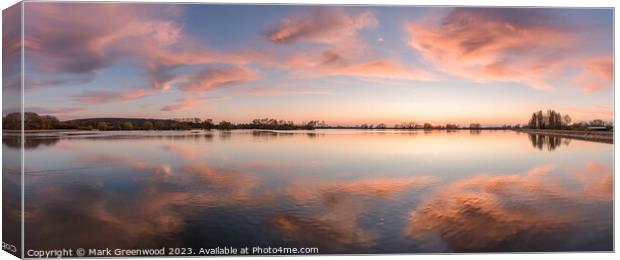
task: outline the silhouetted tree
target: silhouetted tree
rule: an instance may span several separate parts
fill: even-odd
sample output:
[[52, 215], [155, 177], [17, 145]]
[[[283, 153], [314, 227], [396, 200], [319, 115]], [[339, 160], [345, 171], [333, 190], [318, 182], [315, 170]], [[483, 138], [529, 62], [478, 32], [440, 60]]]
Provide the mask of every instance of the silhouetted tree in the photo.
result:
[[108, 128], [108, 126], [106, 122], [98, 122], [97, 125], [97, 129], [103, 131], [107, 130]]
[[159, 130], [163, 130], [165, 128], [163, 123], [158, 121], [155, 121], [153, 124], [154, 129]]
[[24, 129], [29, 130], [42, 129], [41, 126], [41, 118], [38, 114], [31, 112], [25, 112], [24, 115]]
[[133, 130], [133, 128], [134, 128], [132, 123], [130, 122], [123, 122], [121, 126], [122, 129], [125, 130]]
[[153, 130], [154, 126], [150, 121], [147, 121], [143, 123], [141, 127], [144, 130]]
[[457, 129], [460, 127], [456, 124], [453, 124], [450, 123], [446, 124], [445, 128], [448, 129]]
[[312, 130], [316, 128], [316, 127], [319, 123], [319, 121], [313, 120], [305, 124], [305, 128], [308, 130]]
[[528, 128], [537, 129], [560, 129], [564, 128], [568, 124], [565, 119], [569, 119], [570, 122], [570, 117], [566, 115], [566, 116], [562, 117], [562, 115], [554, 110], [549, 109], [544, 115], [541, 109], [537, 112], [533, 113], [528, 123]]
[[[24, 130], [55, 129], [60, 128], [61, 124], [59, 120], [56, 117], [48, 115], [43, 115], [41, 116], [36, 113], [32, 112], [26, 112], [23, 114], [24, 118]], [[17, 130], [21, 129], [21, 117], [21, 113], [17, 112], [15, 113], [10, 113], [3, 117], [3, 129], [10, 129]]]
[[213, 120], [211, 119], [208, 119], [204, 120], [202, 124], [204, 129], [212, 129], [214, 127]]
[[218, 128], [224, 130], [229, 130], [234, 129], [234, 125], [230, 122], [226, 121], [222, 121], [218, 124]]
[[173, 124], [172, 128], [176, 130], [186, 130], [191, 129], [190, 123], [189, 122], [181, 121], [177, 121]]
[[59, 126], [60, 122], [56, 117], [48, 115], [42, 115], [44, 116], [40, 116], [41, 123], [41, 129], [55, 129]]
[[417, 127], [417, 123], [412, 121], [410, 122], [405, 122], [401, 123], [401, 128], [412, 129], [416, 128]]
[[599, 119], [594, 119], [596, 120], [592, 120], [589, 122], [589, 126], [591, 126], [600, 127], [605, 126], [605, 122], [604, 121]]
[[479, 129], [481, 128], [481, 124], [479, 123], [471, 123], [469, 127], [471, 129]]
[[10, 130], [21, 130], [21, 113], [17, 112], [13, 113], [10, 113], [3, 117], [3, 122], [2, 120], [3, 125], [3, 129]]

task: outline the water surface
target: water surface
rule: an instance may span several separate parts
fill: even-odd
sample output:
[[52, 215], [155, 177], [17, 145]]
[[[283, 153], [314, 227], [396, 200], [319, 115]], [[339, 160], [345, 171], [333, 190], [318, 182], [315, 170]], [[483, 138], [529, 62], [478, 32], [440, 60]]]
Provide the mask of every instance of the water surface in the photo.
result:
[[[502, 251], [613, 251], [613, 145], [569, 139], [545, 138], [509, 131], [379, 131], [329, 130], [282, 132], [241, 130], [228, 132], [214, 131], [160, 132], [121, 132], [29, 135], [25, 143], [26, 248], [120, 248], [250, 246], [318, 247], [321, 253], [487, 252]], [[19, 143], [9, 137], [3, 137], [5, 157], [18, 152]]]

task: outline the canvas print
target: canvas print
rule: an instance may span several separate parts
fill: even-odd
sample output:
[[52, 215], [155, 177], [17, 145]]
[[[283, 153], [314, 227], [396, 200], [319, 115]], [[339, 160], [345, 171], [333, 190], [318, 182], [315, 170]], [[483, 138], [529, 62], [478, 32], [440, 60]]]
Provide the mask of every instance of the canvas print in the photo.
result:
[[614, 127], [613, 68], [613, 8], [513, 7], [249, 4], [25, 2], [3, 10], [2, 168], [3, 250], [20, 257], [104, 257], [351, 254], [535, 252], [613, 252], [613, 131]]

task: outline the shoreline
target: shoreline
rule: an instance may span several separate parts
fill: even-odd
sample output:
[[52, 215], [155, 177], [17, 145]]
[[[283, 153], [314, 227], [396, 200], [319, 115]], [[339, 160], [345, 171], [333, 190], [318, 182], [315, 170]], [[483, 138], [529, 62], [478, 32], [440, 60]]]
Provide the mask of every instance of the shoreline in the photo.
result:
[[530, 129], [513, 129], [517, 132], [520, 132], [539, 135], [559, 137], [589, 141], [599, 142], [613, 144], [614, 142], [614, 131], [597, 131], [575, 130], [564, 130]]
[[[433, 129], [397, 129], [393, 128], [377, 129], [340, 128], [318, 128], [310, 130], [304, 130], [300, 129], [294, 130], [262, 129], [232, 129], [228, 130], [214, 129], [212, 130], [227, 131], [239, 130], [268, 131], [303, 131], [326, 130], [351, 130], [374, 131], [380, 132], [385, 130], [394, 131], [411, 131], [413, 132], [422, 131], [501, 131], [512, 130], [519, 133], [523, 133], [539, 135], [574, 139], [597, 142], [613, 144], [614, 136], [614, 131], [598, 131], [576, 130], [563, 130], [541, 129], [504, 129], [492, 128], [470, 129], [465, 128], [455, 129], [447, 129], [443, 128]], [[25, 130], [23, 133], [29, 136], [44, 136], [47, 134], [62, 134], [70, 136], [75, 135], [102, 134], [108, 132], [114, 133], [115, 132], [180, 132], [195, 131], [204, 129], [174, 130], [110, 130], [106, 131], [92, 130], [64, 129], [47, 129], [45, 130]], [[18, 135], [22, 132], [19, 130], [3, 130], [3, 135]]]

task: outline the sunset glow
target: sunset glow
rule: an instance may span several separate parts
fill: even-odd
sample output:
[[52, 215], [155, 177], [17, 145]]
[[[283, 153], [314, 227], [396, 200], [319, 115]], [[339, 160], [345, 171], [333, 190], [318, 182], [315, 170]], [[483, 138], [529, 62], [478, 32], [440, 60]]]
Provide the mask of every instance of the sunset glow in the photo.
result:
[[[25, 111], [56, 115], [61, 120], [92, 117], [125, 117], [170, 118], [194, 117], [241, 122], [267, 117], [296, 121], [323, 120], [329, 124], [355, 125], [365, 123], [394, 125], [406, 121], [466, 124], [477, 122], [486, 125], [525, 124], [532, 112], [541, 109], [554, 109], [571, 116], [575, 122], [596, 119], [613, 120], [613, 9], [403, 7], [393, 6], [325, 6], [169, 4], [59, 3], [30, 2], [25, 4]], [[20, 86], [7, 86], [6, 90], [17, 90]], [[4, 80], [11, 82], [10, 74]]]

